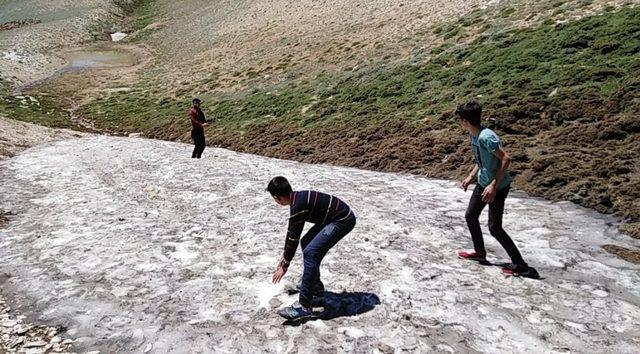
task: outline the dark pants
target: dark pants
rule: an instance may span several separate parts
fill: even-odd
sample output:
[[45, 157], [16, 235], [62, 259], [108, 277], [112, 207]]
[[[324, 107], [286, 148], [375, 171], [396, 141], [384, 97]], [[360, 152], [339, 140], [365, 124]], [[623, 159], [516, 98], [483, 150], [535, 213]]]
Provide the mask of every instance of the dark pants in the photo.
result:
[[325, 225], [315, 225], [309, 230], [301, 240], [301, 244], [303, 252], [303, 259], [304, 267], [299, 297], [300, 304], [305, 307], [310, 307], [313, 295], [324, 290], [324, 286], [320, 280], [320, 263], [328, 251], [339, 241], [355, 227], [356, 219], [354, 215], [343, 221], [335, 221]]
[[204, 151], [206, 144], [204, 132], [193, 132], [193, 130], [191, 136], [194, 141], [195, 146], [192, 154], [192, 158], [201, 158], [202, 152]]
[[[502, 223], [505, 201], [510, 189], [510, 185], [496, 192], [495, 200], [489, 204], [489, 215], [488, 222], [490, 233], [502, 246], [506, 251], [511, 259], [512, 263], [520, 265], [526, 265], [518, 249], [512, 240], [502, 227]], [[482, 199], [482, 195], [484, 188], [477, 184], [471, 197], [465, 216], [472, 238], [476, 252], [486, 253], [481, 229], [479, 221], [479, 217], [486, 204]]]

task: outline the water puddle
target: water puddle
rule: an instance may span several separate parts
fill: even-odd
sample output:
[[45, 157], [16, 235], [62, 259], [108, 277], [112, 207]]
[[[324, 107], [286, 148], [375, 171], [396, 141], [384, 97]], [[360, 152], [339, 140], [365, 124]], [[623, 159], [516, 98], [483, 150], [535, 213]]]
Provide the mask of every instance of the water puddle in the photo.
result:
[[68, 52], [62, 56], [68, 61], [67, 69], [75, 70], [82, 69], [90, 69], [111, 68], [131, 66], [135, 65], [137, 61], [135, 56], [129, 53], [123, 51], [109, 50], [78, 50], [80, 51]]

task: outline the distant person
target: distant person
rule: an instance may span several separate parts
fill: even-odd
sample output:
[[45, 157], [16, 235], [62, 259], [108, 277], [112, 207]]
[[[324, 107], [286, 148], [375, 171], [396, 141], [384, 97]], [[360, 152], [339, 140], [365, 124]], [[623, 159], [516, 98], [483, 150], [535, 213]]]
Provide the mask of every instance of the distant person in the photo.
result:
[[[293, 191], [289, 181], [284, 177], [279, 176], [274, 178], [269, 182], [267, 190], [278, 204], [285, 206], [290, 206], [290, 215], [284, 251], [276, 271], [273, 277], [273, 282], [278, 283], [286, 273], [300, 241], [302, 247], [304, 268], [298, 303], [279, 311], [280, 315], [291, 320], [299, 320], [313, 316], [312, 305], [321, 303], [324, 290], [324, 286], [320, 279], [320, 264], [327, 252], [339, 241], [353, 229], [356, 223], [356, 217], [347, 204], [335, 196], [315, 191]], [[316, 224], [300, 239], [305, 222], [310, 222]]]
[[190, 120], [192, 125], [192, 129], [191, 136], [194, 141], [195, 146], [192, 154], [192, 158], [200, 158], [206, 146], [205, 136], [204, 132], [204, 128], [208, 126], [208, 122], [206, 119], [204, 114], [200, 108], [201, 100], [195, 97], [192, 101], [192, 107], [189, 113]]
[[479, 220], [480, 215], [485, 206], [489, 203], [489, 214], [488, 223], [490, 232], [507, 252], [512, 263], [503, 266], [503, 273], [510, 275], [520, 275], [535, 278], [540, 277], [535, 269], [527, 265], [513, 241], [502, 227], [502, 223], [505, 201], [510, 190], [511, 179], [508, 170], [511, 159], [504, 149], [498, 136], [495, 132], [481, 125], [482, 106], [475, 102], [470, 102], [458, 107], [456, 111], [462, 126], [469, 134], [476, 164], [467, 178], [462, 181], [462, 188], [466, 191], [469, 185], [477, 182], [469, 202], [465, 217], [474, 245], [474, 252], [463, 251], [458, 253], [461, 258], [486, 263], [486, 252]]

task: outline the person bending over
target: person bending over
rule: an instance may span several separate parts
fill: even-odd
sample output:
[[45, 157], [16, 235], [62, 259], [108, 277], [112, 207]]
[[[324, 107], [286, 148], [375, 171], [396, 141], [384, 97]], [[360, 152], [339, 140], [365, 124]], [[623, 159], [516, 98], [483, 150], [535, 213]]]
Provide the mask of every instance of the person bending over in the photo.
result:
[[[300, 289], [298, 303], [279, 311], [280, 315], [291, 320], [295, 320], [313, 316], [312, 305], [324, 293], [324, 286], [320, 279], [320, 265], [324, 257], [331, 248], [354, 228], [356, 221], [356, 217], [350, 208], [345, 202], [334, 196], [316, 191], [293, 191], [289, 182], [285, 177], [279, 176], [272, 179], [269, 183], [267, 189], [275, 201], [280, 205], [290, 207], [290, 215], [284, 250], [273, 278], [273, 283], [278, 283], [286, 273], [300, 243], [302, 248], [304, 269]], [[304, 236], [300, 238], [305, 222], [315, 223]]]

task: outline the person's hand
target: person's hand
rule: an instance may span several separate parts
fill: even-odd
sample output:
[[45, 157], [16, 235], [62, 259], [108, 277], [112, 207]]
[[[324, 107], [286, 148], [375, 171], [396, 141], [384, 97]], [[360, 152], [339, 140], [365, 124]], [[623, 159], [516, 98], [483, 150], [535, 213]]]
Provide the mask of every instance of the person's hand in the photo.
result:
[[209, 124], [210, 123], [202, 123], [202, 127], [207, 127]]
[[467, 178], [462, 181], [462, 189], [466, 192], [468, 188], [468, 186], [474, 182], [474, 180], [473, 176], [468, 176]]
[[272, 278], [274, 284], [279, 283], [280, 281], [286, 273], [288, 269], [288, 267], [285, 262], [283, 257], [279, 263], [278, 267]]
[[496, 193], [496, 189], [494, 184], [492, 182], [490, 185], [486, 187], [482, 194], [482, 200], [486, 203], [491, 203], [494, 201]]

